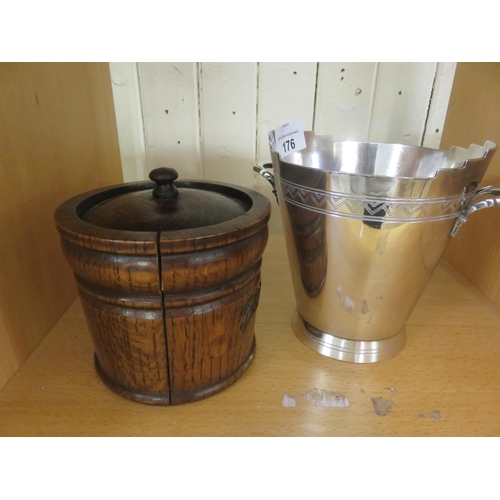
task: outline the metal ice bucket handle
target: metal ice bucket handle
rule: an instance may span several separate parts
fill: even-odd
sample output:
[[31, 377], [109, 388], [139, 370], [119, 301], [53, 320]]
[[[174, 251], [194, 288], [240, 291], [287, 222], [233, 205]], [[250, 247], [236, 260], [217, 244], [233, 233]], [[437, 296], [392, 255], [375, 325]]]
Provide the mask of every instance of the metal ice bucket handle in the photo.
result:
[[[470, 215], [476, 211], [500, 205], [500, 188], [496, 188], [492, 186], [487, 186], [487, 187], [477, 190], [475, 194], [471, 199], [469, 203], [462, 211], [456, 220], [451, 232], [451, 237], [455, 237], [460, 228], [467, 220]], [[484, 199], [480, 198], [488, 197]]]
[[274, 174], [268, 171], [273, 168], [272, 163], [266, 162], [259, 162], [254, 165], [253, 170], [266, 179], [272, 186], [272, 192], [275, 196], [279, 205], [279, 202], [277, 194], [275, 181]]

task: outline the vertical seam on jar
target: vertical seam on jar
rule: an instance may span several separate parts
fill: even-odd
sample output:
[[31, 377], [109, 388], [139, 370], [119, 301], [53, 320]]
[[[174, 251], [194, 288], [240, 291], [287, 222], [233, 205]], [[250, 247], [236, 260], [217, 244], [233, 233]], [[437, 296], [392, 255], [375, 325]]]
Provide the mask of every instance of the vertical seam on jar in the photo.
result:
[[158, 262], [158, 271], [159, 287], [161, 299], [163, 330], [165, 346], [166, 366], [166, 373], [168, 388], [168, 397], [169, 405], [173, 404], [172, 403], [172, 391], [171, 384], [170, 361], [168, 339], [166, 321], [166, 313], [164, 301], [163, 283], [162, 264], [162, 258], [160, 245], [161, 231], [158, 231], [156, 238], [156, 250]]

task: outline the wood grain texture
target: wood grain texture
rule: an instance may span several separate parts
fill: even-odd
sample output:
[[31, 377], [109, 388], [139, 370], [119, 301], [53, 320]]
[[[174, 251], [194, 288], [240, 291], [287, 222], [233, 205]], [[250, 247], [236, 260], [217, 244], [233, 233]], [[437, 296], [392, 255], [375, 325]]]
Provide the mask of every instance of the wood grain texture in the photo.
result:
[[[136, 182], [84, 193], [66, 201], [55, 212], [55, 222], [61, 235], [64, 254], [75, 274], [81, 301], [95, 347], [95, 368], [108, 388], [129, 399], [154, 405], [180, 404], [208, 397], [226, 388], [242, 375], [250, 364], [255, 348], [254, 333], [255, 311], [259, 300], [261, 258], [267, 242], [270, 205], [265, 197], [249, 189], [218, 183], [172, 181], [178, 173], [161, 169], [151, 176], [157, 183]], [[167, 189], [168, 199], [160, 196]]]
[[246, 275], [225, 285], [224, 296], [195, 305], [186, 307], [166, 308], [166, 328], [169, 353], [170, 376], [172, 392], [172, 404], [191, 402], [219, 392], [229, 385], [223, 382], [233, 382], [242, 375], [249, 365], [255, 349], [254, 324], [260, 293], [260, 261]]
[[96, 357], [102, 370], [108, 379], [118, 384], [131, 393], [149, 393], [162, 396], [168, 401], [169, 393], [168, 374], [162, 305], [159, 300], [151, 305], [156, 307], [137, 307], [137, 303], [132, 307], [125, 307], [123, 303], [118, 305], [111, 305], [107, 302], [90, 294], [87, 289], [80, 287], [80, 295], [83, 307], [96, 350]]
[[[204, 252], [205, 256], [199, 260], [206, 265], [191, 265], [188, 260], [196, 260], [196, 256], [184, 257], [185, 271], [177, 278], [176, 266], [170, 265], [170, 256], [162, 256], [162, 278], [165, 306], [166, 333], [169, 352], [170, 375], [172, 386], [172, 403], [194, 401], [204, 396], [208, 390], [215, 394], [214, 386], [237, 373], [242, 373], [241, 367], [249, 365], [245, 362], [253, 350], [255, 313], [259, 301], [261, 257], [267, 242], [267, 228], [254, 236], [232, 245], [222, 255], [215, 249]], [[237, 246], [236, 251], [231, 251], [233, 246]], [[206, 272], [210, 265], [212, 272]]]
[[[378, 364], [360, 365], [345, 363], [324, 357], [303, 345], [292, 333], [289, 321], [295, 304], [283, 236], [271, 235], [263, 257], [261, 296], [255, 322], [257, 345], [253, 363], [237, 382], [213, 397], [186, 405], [155, 407], [133, 403], [118, 396], [102, 384], [94, 369], [92, 357], [94, 350], [80, 302], [74, 304], [0, 394], [0, 435], [105, 436], [499, 436], [500, 394], [498, 390], [500, 375], [498, 332], [500, 325], [500, 310], [446, 262], [440, 264], [408, 322], [406, 347], [397, 357]], [[308, 400], [306, 394], [313, 389], [343, 393], [349, 400], [349, 408], [316, 407], [314, 399]], [[377, 416], [371, 398], [382, 398], [393, 402], [392, 411], [385, 416]], [[296, 398], [296, 407], [285, 407], [282, 403], [285, 394]]]
[[64, 264], [58, 236], [53, 224], [53, 212], [61, 202], [80, 191], [122, 181], [121, 166], [108, 63], [1, 63], [0, 68], [0, 194], [1, 202], [0, 229], [3, 235], [0, 256], [0, 388], [7, 381], [53, 326], [74, 300], [77, 294], [70, 268]]
[[[55, 213], [56, 226], [61, 234], [61, 245], [66, 259], [75, 275], [82, 304], [95, 347], [95, 363], [98, 373], [108, 386], [123, 396], [136, 401], [148, 402], [152, 404], [169, 404], [170, 400], [166, 343], [158, 257], [158, 233], [154, 231], [134, 232], [99, 226], [86, 220], [86, 212], [91, 212], [94, 206], [116, 196], [120, 198], [147, 189], [151, 193], [154, 183], [136, 183], [95, 190], [75, 196], [58, 207]], [[115, 217], [123, 215], [118, 212]]]
[[[249, 197], [246, 203], [248, 208], [245, 214], [230, 221], [186, 231], [161, 232], [160, 239], [162, 289], [165, 312], [165, 323], [172, 404], [193, 402], [218, 393], [240, 378], [250, 365], [255, 349], [254, 327], [256, 310], [260, 294], [260, 276], [261, 258], [268, 241], [268, 222], [270, 214], [270, 204], [264, 196], [241, 187], [239, 193]], [[228, 189], [219, 184], [210, 183], [211, 189]]]
[[[468, 147], [471, 143], [482, 144], [488, 139], [500, 146], [500, 63], [459, 63], [457, 67], [441, 144], [441, 148], [447, 149], [453, 146]], [[496, 207], [473, 214], [449, 245], [444, 255], [445, 259], [450, 263], [493, 302], [500, 307], [500, 207]], [[497, 150], [480, 186], [493, 185], [500, 188], [500, 154]]]
[[[223, 244], [203, 250], [179, 254], [162, 251], [161, 259], [162, 275], [162, 291], [174, 297], [176, 293], [194, 292], [198, 293], [222, 285], [227, 284], [250, 269], [261, 257], [267, 243], [268, 235], [267, 226], [247, 237], [229, 244]], [[163, 233], [162, 243], [165, 248], [167, 240], [166, 233]]]

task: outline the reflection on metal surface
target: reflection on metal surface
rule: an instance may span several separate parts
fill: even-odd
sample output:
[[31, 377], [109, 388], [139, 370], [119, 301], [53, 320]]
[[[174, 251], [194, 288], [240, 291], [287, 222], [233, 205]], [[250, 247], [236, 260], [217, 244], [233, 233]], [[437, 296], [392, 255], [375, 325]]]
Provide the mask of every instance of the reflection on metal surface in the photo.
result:
[[[365, 221], [382, 222], [398, 221], [411, 222], [417, 222], [455, 218], [460, 214], [463, 198], [462, 193], [454, 197], [425, 199], [405, 198], [386, 198], [370, 196], [362, 196], [308, 188], [289, 182], [275, 176], [279, 186], [278, 197], [293, 205], [305, 208], [311, 211], [325, 214], [358, 219]], [[468, 200], [474, 195], [470, 193]]]
[[[483, 188], [476, 191], [469, 202], [465, 204], [465, 207], [460, 215], [459, 215], [451, 232], [451, 236], [455, 236], [460, 228], [467, 220], [470, 215], [475, 212], [482, 209], [500, 205], [500, 189], [490, 186]], [[490, 195], [496, 196], [493, 198], [481, 199]]]
[[500, 195], [496, 188], [477, 189], [495, 150], [495, 145], [489, 141], [483, 147], [472, 145], [469, 149], [455, 148], [445, 151], [401, 145], [358, 143], [336, 143], [330, 136], [319, 136], [306, 131], [307, 148], [283, 158], [271, 150], [273, 174], [266, 170], [266, 177], [273, 176], [282, 219], [297, 307], [297, 312], [292, 324], [294, 332], [308, 346], [326, 356], [341, 360], [359, 363], [369, 363], [391, 358], [404, 347], [406, 323], [438, 262], [450, 238], [473, 211], [500, 203], [500, 198], [487, 197]]
[[[325, 235], [325, 225], [326, 217], [324, 213], [312, 210], [303, 210], [300, 205], [290, 202], [288, 198], [283, 198], [283, 206], [290, 219], [295, 250], [298, 256], [298, 262], [300, 273], [300, 277], [304, 290], [309, 297], [316, 297], [322, 289], [327, 273], [327, 259]], [[299, 168], [293, 169], [293, 179], [297, 182], [311, 190], [320, 192], [325, 189], [325, 178], [319, 170], [311, 173]], [[279, 181], [280, 191], [283, 185]]]
[[321, 331], [304, 321], [296, 311], [292, 319], [292, 328], [297, 337], [306, 345], [322, 355], [339, 360], [344, 361], [358, 363], [372, 363], [385, 360], [394, 356], [404, 348], [406, 337], [404, 329], [394, 336], [390, 338], [379, 341], [355, 341], [337, 337]]

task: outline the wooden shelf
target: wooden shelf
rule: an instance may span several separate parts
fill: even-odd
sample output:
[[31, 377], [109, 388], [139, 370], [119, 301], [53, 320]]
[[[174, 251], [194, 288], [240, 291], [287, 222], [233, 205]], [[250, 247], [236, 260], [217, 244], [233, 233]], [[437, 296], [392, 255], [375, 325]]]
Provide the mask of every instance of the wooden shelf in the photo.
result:
[[[94, 369], [92, 343], [79, 301], [75, 302], [0, 393], [0, 435], [7, 436], [496, 436], [500, 434], [500, 310], [446, 262], [440, 264], [408, 323], [406, 348], [396, 358], [376, 364], [360, 365], [340, 362], [319, 355], [302, 344], [293, 334], [290, 324], [294, 301], [283, 236], [272, 234], [264, 256], [261, 298], [256, 321], [257, 352], [253, 364], [242, 378], [222, 393], [200, 402], [174, 407], [152, 407], [128, 401], [113, 393], [102, 384]], [[348, 408], [317, 407], [314, 400], [307, 401], [305, 394], [313, 389], [343, 393], [351, 402]], [[375, 413], [372, 398], [378, 397], [393, 401], [392, 412], [382, 417]], [[296, 397], [296, 407], [282, 406], [284, 395]]]

